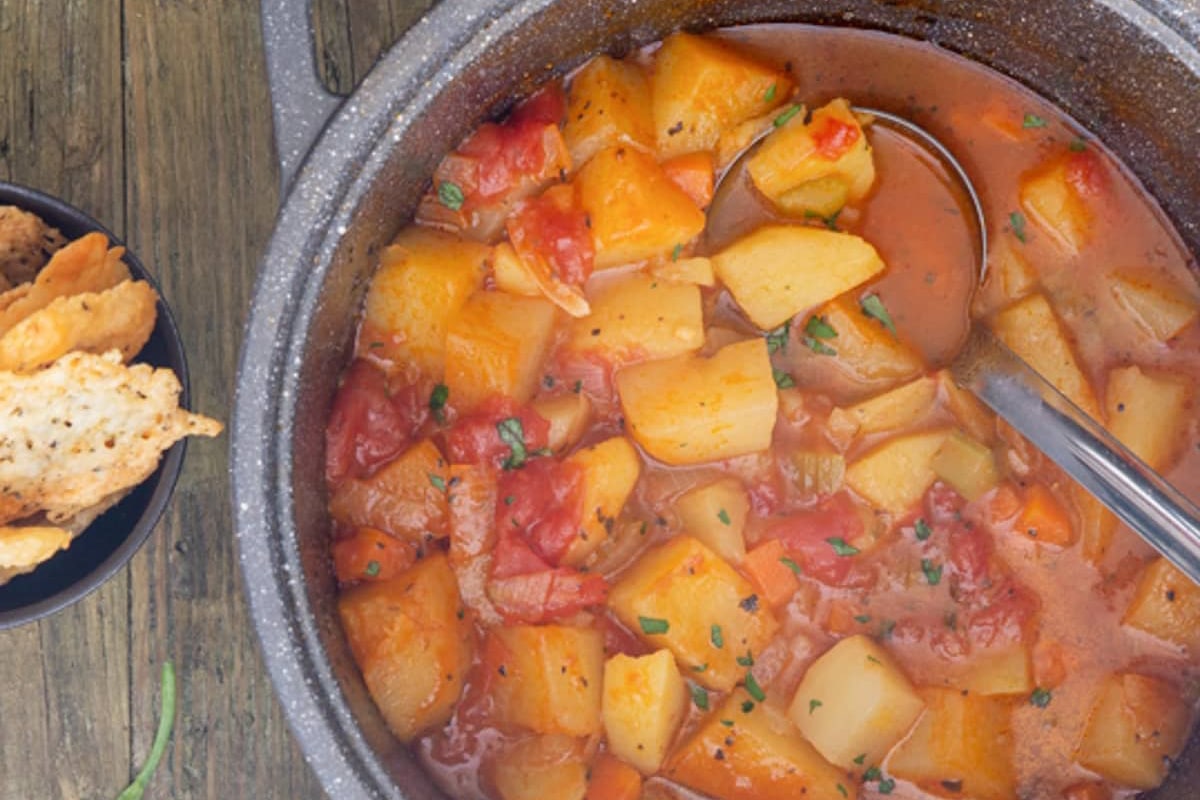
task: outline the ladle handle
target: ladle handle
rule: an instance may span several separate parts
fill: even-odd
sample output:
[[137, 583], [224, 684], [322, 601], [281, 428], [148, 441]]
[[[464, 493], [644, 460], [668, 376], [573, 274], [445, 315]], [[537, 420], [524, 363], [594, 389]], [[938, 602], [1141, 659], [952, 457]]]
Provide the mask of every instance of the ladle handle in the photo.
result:
[[1200, 584], [1200, 509], [1025, 363], [983, 327], [974, 326], [968, 344], [950, 368], [957, 383], [968, 388], [1193, 581]]

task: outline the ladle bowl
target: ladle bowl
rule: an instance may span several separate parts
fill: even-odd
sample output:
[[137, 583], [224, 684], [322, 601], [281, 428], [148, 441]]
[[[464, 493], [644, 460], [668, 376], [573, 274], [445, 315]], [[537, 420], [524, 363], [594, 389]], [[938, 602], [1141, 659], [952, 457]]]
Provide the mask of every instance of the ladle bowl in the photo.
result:
[[[974, 394], [1195, 583], [1200, 584], [1200, 509], [1007, 347], [985, 327], [971, 319], [963, 346], [948, 365], [956, 384]], [[897, 131], [936, 158], [958, 185], [970, 213], [962, 215], [975, 240], [978, 263], [976, 288], [984, 283], [987, 271], [987, 221], [981, 199], [970, 177], [955, 155], [935, 136], [903, 116], [872, 108], [854, 106], [855, 113]], [[774, 131], [768, 130], [751, 142], [721, 174], [708, 212], [710, 229], [722, 230], [722, 215], [730, 216], [729, 188], [738, 179], [749, 156]]]

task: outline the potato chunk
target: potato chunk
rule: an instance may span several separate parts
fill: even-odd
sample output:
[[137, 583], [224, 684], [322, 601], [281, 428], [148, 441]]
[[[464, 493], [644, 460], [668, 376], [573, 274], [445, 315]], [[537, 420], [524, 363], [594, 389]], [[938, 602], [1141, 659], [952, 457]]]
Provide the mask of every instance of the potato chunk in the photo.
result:
[[797, 225], [767, 225], [740, 239], [711, 258], [715, 273], [754, 324], [764, 330], [773, 329], [800, 312], [817, 306], [865, 282], [883, 270], [884, 263], [873, 246], [853, 234]]
[[1123, 624], [1144, 631], [1181, 647], [1193, 649], [1200, 644], [1200, 588], [1161, 556], [1146, 567], [1139, 581], [1135, 594], [1122, 619]]
[[676, 33], [666, 38], [655, 56], [652, 83], [653, 118], [659, 157], [666, 158], [702, 150], [714, 150], [722, 133], [786, 101], [794, 84], [785, 73], [756, 62], [718, 41], [685, 33]]
[[969, 661], [956, 671], [952, 682], [955, 687], [983, 696], [1028, 696], [1035, 687], [1029, 647], [1021, 644], [994, 647], [973, 652]]
[[436, 446], [427, 439], [411, 447], [386, 466], [368, 478], [347, 480], [336, 489], [330, 501], [330, 514], [338, 522], [356, 527], [372, 527], [423, 544], [430, 533], [439, 536], [447, 530], [447, 493], [435, 487], [431, 475], [443, 481], [448, 478], [447, 466]]
[[764, 602], [759, 601], [751, 584], [711, 550], [689, 535], [681, 535], [641, 556], [612, 589], [607, 602], [623, 623], [652, 645], [670, 649], [682, 665], [690, 669], [704, 667], [703, 671], [688, 674], [709, 688], [727, 692], [746, 674], [736, 659], [762, 652], [779, 626]]
[[1185, 741], [1190, 719], [1190, 705], [1173, 686], [1160, 680], [1134, 673], [1112, 675], [1102, 686], [1094, 704], [1078, 748], [1077, 757], [1080, 764], [1123, 786], [1144, 791], [1158, 786], [1166, 775], [1170, 762], [1180, 751]]
[[542, 363], [554, 329], [556, 310], [552, 304], [539, 298], [521, 297], [500, 292], [483, 291], [475, 293], [449, 321], [446, 339], [445, 383], [449, 389], [451, 401], [460, 412], [467, 412], [491, 395], [504, 395], [522, 403], [531, 399], [541, 375]]
[[948, 435], [931, 463], [932, 472], [972, 503], [1000, 482], [1000, 474], [991, 449], [960, 431], [955, 430]]
[[924, 704], [903, 673], [883, 648], [867, 636], [855, 635], [840, 641], [822, 655], [809, 667], [796, 691], [789, 710], [790, 718], [804, 736], [831, 763], [847, 770], [879, 764], [888, 751], [909, 729], [923, 710]]
[[777, 413], [778, 395], [764, 339], [753, 339], [727, 345], [709, 358], [688, 355], [626, 367], [616, 374], [616, 385], [631, 435], [652, 456], [670, 465], [694, 464], [762, 451], [769, 447]]
[[587, 765], [585, 748], [580, 740], [561, 735], [546, 735], [522, 739], [503, 749], [491, 764], [491, 778], [502, 800], [583, 800], [587, 791]]
[[809, 212], [825, 216], [837, 212], [845, 202], [861, 199], [868, 193], [874, 181], [875, 171], [870, 147], [862, 128], [846, 100], [839, 98], [814, 111], [811, 120], [805, 124], [800, 114], [768, 137], [747, 163], [747, 170], [756, 188], [768, 199], [788, 212], [802, 214]]
[[1105, 402], [1109, 429], [1116, 438], [1154, 469], [1161, 470], [1169, 466], [1172, 459], [1186, 440], [1187, 413], [1191, 393], [1187, 383], [1172, 377], [1147, 374], [1136, 365], [1112, 370], [1109, 374]]
[[945, 429], [929, 432], [912, 434], [889, 440], [849, 465], [846, 472], [845, 481], [854, 491], [869, 501], [877, 508], [901, 515], [917, 504], [936, 477], [931, 465], [947, 436]]
[[445, 555], [431, 555], [401, 575], [389, 581], [364, 584], [344, 592], [338, 599], [338, 608], [344, 630], [368, 690], [393, 734], [407, 743], [423, 731], [447, 722], [459, 697], [472, 656], [471, 623], [459, 616], [461, 607], [455, 579]]
[[1196, 301], [1178, 287], [1170, 286], [1142, 277], [1123, 273], [1114, 273], [1109, 279], [1111, 291], [1118, 303], [1141, 329], [1161, 342], [1166, 342], [1177, 335], [1195, 319], [1200, 311], [1197, 307]]
[[744, 527], [750, 511], [749, 500], [745, 489], [737, 478], [725, 477], [690, 490], [676, 499], [675, 508], [686, 531], [697, 538], [724, 559], [735, 565], [741, 562], [745, 555]]
[[1099, 408], [1094, 391], [1079, 366], [1065, 330], [1044, 294], [1035, 293], [999, 313], [995, 319], [993, 328], [998, 337], [1021, 358], [1080, 408], [1094, 418], [1099, 418]]
[[609, 533], [640, 475], [640, 462], [634, 448], [626, 438], [618, 436], [579, 451], [570, 456], [567, 460], [583, 468], [583, 511], [580, 534], [571, 545], [562, 561], [569, 565], [578, 565], [609, 539]]
[[1016, 794], [1010, 714], [1010, 707], [1004, 698], [978, 696], [948, 688], [926, 688], [919, 692], [927, 707], [913, 732], [892, 752], [887, 765], [891, 773], [930, 791], [943, 792], [951, 786], [956, 788], [955, 795], [980, 800], [1010, 800]]
[[670, 357], [697, 350], [703, 345], [705, 336], [700, 290], [695, 285], [673, 284], [639, 273], [609, 280], [597, 280], [589, 292], [591, 315], [572, 320], [567, 346], [572, 352], [600, 354], [608, 363], [619, 365]]
[[932, 410], [937, 392], [937, 384], [933, 378], [923, 376], [913, 381], [843, 409], [835, 409], [829, 416], [829, 429], [841, 443], [848, 443], [854, 436], [864, 435], [902, 428], [917, 422]]
[[665, 771], [666, 777], [719, 800], [855, 800], [858, 786], [840, 770], [827, 762], [795, 729], [785, 715], [769, 705], [754, 702], [746, 691], [738, 689], [691, 735], [669, 760]]
[[601, 697], [603, 673], [603, 634], [597, 629], [548, 625], [502, 627], [491, 629], [488, 647], [503, 668], [494, 682], [495, 714], [501, 722], [523, 726], [539, 733], [590, 736], [601, 731]]
[[613, 146], [627, 144], [649, 151], [653, 150], [655, 141], [649, 83], [646, 76], [636, 64], [617, 60], [601, 54], [588, 62], [572, 79], [567, 98], [567, 116], [563, 134], [574, 165], [581, 166], [600, 150]]
[[705, 216], [686, 193], [669, 178], [651, 156], [629, 147], [616, 147], [599, 151], [579, 172], [575, 179], [581, 205], [589, 217], [595, 248], [595, 268], [599, 270], [668, 255], [679, 245], [686, 244], [700, 234], [705, 224]]
[[364, 321], [358, 340], [358, 355], [417, 366], [422, 374], [436, 381], [443, 375], [446, 336], [449, 323], [471, 294], [482, 286], [490, 250], [487, 246], [426, 228], [413, 226], [404, 230], [383, 253], [380, 266], [372, 279], [364, 304]]
[[592, 413], [592, 405], [587, 395], [581, 392], [537, 398], [531, 404], [535, 412], [550, 423], [548, 446], [554, 453], [560, 453], [578, 442], [585, 432]]
[[686, 713], [687, 693], [673, 656], [665, 649], [652, 654], [635, 658], [618, 653], [605, 663], [602, 713], [609, 751], [646, 774], [656, 773], [663, 763], [668, 748]]
[[1019, 200], [1024, 211], [1050, 235], [1051, 239], [1068, 253], [1075, 254], [1090, 240], [1094, 216], [1082, 189], [1093, 187], [1100, 168], [1096, 154], [1084, 151], [1053, 159], [1032, 174], [1022, 179], [1019, 188]]

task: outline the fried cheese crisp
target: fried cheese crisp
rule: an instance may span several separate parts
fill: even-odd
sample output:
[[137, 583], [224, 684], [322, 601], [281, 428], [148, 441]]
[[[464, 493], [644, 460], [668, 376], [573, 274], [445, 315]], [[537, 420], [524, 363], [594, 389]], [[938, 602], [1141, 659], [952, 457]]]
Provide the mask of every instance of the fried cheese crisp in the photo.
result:
[[44, 511], [49, 524], [56, 524], [147, 478], [156, 467], [163, 451], [187, 435], [216, 436], [223, 428], [218, 421], [185, 411], [177, 406], [181, 385], [172, 371], [143, 364], [123, 366], [121, 353], [114, 351], [100, 355], [78, 352], [68, 353], [45, 369], [28, 375], [0, 371], [0, 525]]
[[0, 526], [0, 575], [9, 571], [16, 574], [36, 566], [67, 546], [72, 538], [70, 532], [62, 528], [50, 526], [34, 526]]
[[18, 285], [32, 280], [45, 263], [48, 256], [62, 246], [65, 240], [58, 230], [50, 227], [38, 216], [14, 206], [0, 206], [0, 278], [12, 285]]
[[0, 338], [0, 370], [25, 373], [40, 369], [71, 351], [102, 353], [116, 349], [127, 362], [139, 352], [151, 335], [156, 317], [157, 294], [147, 283], [140, 281], [125, 281], [110, 289], [57, 298], [17, 324]]
[[68, 244], [54, 254], [32, 283], [25, 283], [0, 295], [0, 335], [4, 334], [21, 321], [59, 298], [78, 294], [101, 292], [131, 278], [128, 268], [121, 260], [125, 251], [123, 247], [109, 248], [108, 238], [102, 233], [90, 233]]

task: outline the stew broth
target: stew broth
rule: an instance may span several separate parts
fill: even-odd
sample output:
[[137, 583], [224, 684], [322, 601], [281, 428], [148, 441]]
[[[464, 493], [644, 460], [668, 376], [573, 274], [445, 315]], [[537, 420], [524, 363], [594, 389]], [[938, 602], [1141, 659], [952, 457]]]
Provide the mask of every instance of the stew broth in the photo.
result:
[[[1053, 106], [1004, 77], [927, 44], [864, 31], [773, 24], [675, 39], [568, 80], [565, 110], [545, 91], [467, 141], [440, 166], [416, 221], [387, 253], [368, 295], [354, 362], [340, 388], [328, 428], [333, 550], [343, 625], [372, 695], [397, 736], [413, 745], [440, 784], [456, 797], [637, 799], [702, 792], [721, 798], [956, 797], [1103, 800], [1156, 786], [1192, 726], [1200, 676], [1200, 589], [1183, 580], [1009, 428], [938, 372], [962, 341], [970, 312], [1195, 499], [1200, 496], [1200, 433], [1193, 395], [1200, 373], [1195, 264], [1154, 203], [1108, 152]], [[769, 196], [740, 164], [730, 176], [745, 214], [701, 235], [714, 175], [731, 162], [737, 136], [762, 131], [811, 139], [830, 163], [867, 154], [875, 171], [869, 194], [854, 200], [850, 166]], [[961, 201], [938, 166], [889, 131], [827, 105], [839, 98], [904, 115], [941, 139], [972, 175], [989, 219], [988, 282], [976, 288], [977, 261]], [[644, 118], [668, 91], [666, 57], [692, 66], [696, 82], [737, 73], [728, 95], [692, 97], [690, 122]], [[836, 248], [835, 274], [861, 262], [865, 274], [805, 305], [787, 307], [796, 280], [811, 289], [826, 277], [791, 272], [795, 248]], [[739, 102], [751, 109], [705, 140], [704, 121]]]

